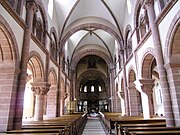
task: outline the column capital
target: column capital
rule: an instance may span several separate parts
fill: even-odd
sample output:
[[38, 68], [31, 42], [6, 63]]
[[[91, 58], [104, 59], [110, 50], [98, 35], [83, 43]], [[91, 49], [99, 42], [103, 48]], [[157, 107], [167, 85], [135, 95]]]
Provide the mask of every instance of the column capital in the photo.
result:
[[148, 7], [153, 5], [154, 1], [152, 0], [144, 0], [142, 3], [144, 7]]
[[36, 0], [26, 0], [26, 9], [29, 10], [33, 10], [34, 14], [36, 11], [37, 13], [38, 7]]
[[119, 54], [124, 55], [124, 49], [120, 49], [119, 52]]
[[154, 81], [156, 80], [152, 79], [141, 79], [139, 80], [142, 85], [141, 86], [143, 92], [147, 94], [150, 93], [148, 94], [152, 94], [153, 91], [152, 90], [154, 86]]
[[33, 92], [37, 95], [43, 95], [48, 94], [46, 93], [50, 90], [50, 86], [51, 86], [49, 83], [45, 82], [34, 82], [30, 84], [33, 86], [31, 87], [33, 88], [31, 88]]
[[119, 93], [122, 99], [126, 98], [125, 97], [124, 93], [125, 92], [121, 91]]
[[60, 97], [63, 99], [66, 99], [68, 95], [68, 93], [61, 93]]

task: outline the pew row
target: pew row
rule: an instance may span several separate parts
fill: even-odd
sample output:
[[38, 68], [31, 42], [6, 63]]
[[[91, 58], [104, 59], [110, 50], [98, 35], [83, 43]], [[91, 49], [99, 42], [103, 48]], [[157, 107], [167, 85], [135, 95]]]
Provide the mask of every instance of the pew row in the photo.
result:
[[64, 115], [60, 117], [48, 119], [42, 120], [44, 121], [27, 121], [23, 122], [21, 130], [11, 130], [6, 132], [6, 134], [12, 134], [10, 135], [17, 134], [21, 134], [19, 135], [26, 134], [37, 134], [41, 135], [45, 134], [54, 135], [80, 135], [82, 132], [86, 123], [87, 119], [87, 118], [86, 114], [82, 115], [83, 114], [76, 114], [72, 115]]
[[132, 124], [131, 127], [133, 124], [137, 124], [141, 125], [143, 124], [145, 126], [149, 125], [150, 127], [151, 123], [153, 123], [152, 126], [164, 126], [166, 125], [165, 120], [165, 118], [155, 118], [145, 119], [141, 116], [125, 116], [115, 115], [117, 114], [116, 112], [114, 116], [112, 112], [109, 116], [109, 114], [104, 114], [102, 115], [101, 113], [100, 118], [101, 120], [104, 125], [105, 129], [111, 134], [113, 130], [115, 130], [114, 133], [118, 135], [118, 134], [122, 134], [122, 124]]

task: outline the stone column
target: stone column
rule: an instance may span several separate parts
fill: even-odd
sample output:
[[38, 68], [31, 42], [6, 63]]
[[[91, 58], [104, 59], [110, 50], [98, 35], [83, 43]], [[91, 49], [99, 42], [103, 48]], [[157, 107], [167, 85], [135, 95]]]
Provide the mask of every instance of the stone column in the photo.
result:
[[47, 95], [47, 112], [46, 113], [47, 117], [52, 117], [53, 118], [57, 116], [57, 86], [55, 85], [51, 85], [50, 90]]
[[169, 86], [168, 88], [167, 74], [164, 65], [164, 61], [163, 57], [162, 48], [160, 40], [160, 36], [159, 34], [158, 27], [155, 21], [155, 13], [153, 5], [153, 0], [145, 0], [144, 3], [145, 7], [147, 10], [149, 21], [150, 28], [152, 33], [153, 42], [154, 44], [154, 48], [156, 56], [157, 67], [159, 75], [161, 88], [162, 88], [163, 96], [163, 100], [166, 119], [166, 125], [169, 126], [174, 126], [175, 124], [173, 112], [172, 108], [172, 104], [170, 95]]
[[118, 94], [121, 99], [121, 108], [122, 116], [126, 115], [125, 114], [125, 104], [124, 100], [125, 102], [125, 97], [124, 92], [120, 91], [119, 93], [118, 91]]
[[[75, 75], [74, 69], [69, 69], [69, 73], [70, 83], [70, 94], [69, 92], [70, 96], [70, 101], [69, 102], [71, 107], [72, 101], [74, 101], [75, 97], [75, 77], [74, 73]], [[70, 113], [74, 113], [75, 110], [71, 110], [73, 108], [70, 107]]]
[[129, 106], [128, 91], [127, 85], [126, 70], [125, 65], [124, 54], [124, 50], [121, 50], [120, 53], [122, 58], [122, 62], [123, 66], [122, 65], [123, 74], [123, 78], [124, 82], [123, 80], [124, 84], [124, 95], [125, 109], [125, 115], [128, 116], [130, 115]]
[[32, 31], [33, 17], [34, 13], [37, 11], [38, 7], [35, 0], [26, 0], [26, 27], [24, 31], [24, 35], [23, 42], [22, 52], [20, 66], [20, 70], [21, 70], [19, 78], [17, 91], [16, 108], [14, 120], [14, 129], [21, 129], [22, 121], [23, 110], [24, 96], [25, 87], [27, 74], [27, 65], [29, 57], [29, 51], [31, 35]]
[[110, 92], [111, 96], [110, 98], [111, 100], [111, 110], [112, 112], [116, 112], [116, 98], [115, 89], [114, 76], [115, 72], [113, 67], [111, 70], [110, 68], [110, 88], [111, 94]]
[[[67, 98], [67, 94], [65, 93], [61, 93], [60, 97], [61, 101], [60, 99], [60, 105], [61, 107], [60, 110], [61, 108], [60, 112], [60, 116], [63, 115], [64, 115], [65, 111], [65, 107], [64, 109], [65, 105], [65, 99]], [[67, 111], [67, 105], [66, 107], [66, 113]]]
[[180, 99], [179, 101], [180, 93], [180, 79], [179, 81], [180, 75], [180, 63], [179, 58], [180, 60], [180, 54], [175, 54], [177, 55], [172, 55], [170, 58], [170, 60], [168, 64], [167, 62], [165, 66], [168, 74], [169, 83], [170, 81], [169, 85], [171, 93], [171, 97], [173, 97], [173, 101], [172, 101], [174, 113], [175, 125], [176, 126], [180, 126]]
[[142, 85], [141, 86], [142, 92], [143, 92], [147, 95], [148, 99], [149, 111], [149, 113], [151, 116], [154, 115], [154, 111], [153, 102], [152, 103], [153, 99], [152, 101], [153, 97], [152, 96], [153, 92], [154, 82], [156, 80], [152, 79], [141, 79], [139, 80]]
[[43, 120], [44, 106], [44, 96], [46, 95], [50, 88], [50, 84], [49, 84], [45, 82], [34, 82], [30, 84], [32, 85], [32, 91], [34, 92], [36, 96], [35, 109], [34, 120], [38, 121]]
[[130, 83], [128, 89], [128, 94], [129, 92], [128, 96], [129, 95], [128, 99], [129, 97], [129, 106], [130, 116], [138, 116], [139, 114], [138, 102], [137, 97], [137, 91], [135, 87], [135, 84], [134, 83]]

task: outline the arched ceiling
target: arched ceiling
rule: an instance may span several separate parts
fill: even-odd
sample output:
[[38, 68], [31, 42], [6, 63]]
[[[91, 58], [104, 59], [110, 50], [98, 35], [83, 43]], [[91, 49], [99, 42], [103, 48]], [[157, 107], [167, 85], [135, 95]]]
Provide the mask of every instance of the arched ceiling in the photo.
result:
[[[125, 9], [127, 3], [126, 0], [54, 0], [55, 2], [55, 6], [57, 14], [57, 18], [59, 26], [60, 39], [58, 40], [62, 41], [68, 35], [67, 33], [71, 34], [66, 41], [66, 53], [70, 59], [79, 51], [76, 50], [79, 50], [85, 46], [89, 45], [88, 48], [89, 49], [93, 48], [95, 45], [98, 46], [102, 47], [107, 51], [110, 58], [113, 58], [115, 51], [116, 47], [115, 49], [116, 40], [115, 36], [110, 34], [106, 31], [99, 28], [98, 27], [99, 24], [103, 24], [101, 25], [111, 28], [122, 40], [122, 27], [124, 16], [124, 7]], [[79, 30], [72, 33], [72, 29], [79, 26], [84, 24], [87, 24], [85, 28], [79, 29]], [[93, 24], [97, 24], [97, 27], [93, 27], [89, 25], [88, 24]]]

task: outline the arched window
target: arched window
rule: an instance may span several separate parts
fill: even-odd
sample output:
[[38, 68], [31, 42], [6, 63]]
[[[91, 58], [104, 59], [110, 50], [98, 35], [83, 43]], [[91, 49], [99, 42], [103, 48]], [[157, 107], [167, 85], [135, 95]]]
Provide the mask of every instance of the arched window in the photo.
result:
[[119, 59], [119, 69], [121, 69], [122, 63], [121, 55], [120, 54], [118, 55]]
[[84, 86], [84, 92], [87, 92], [87, 86]]
[[139, 16], [139, 27], [140, 39], [142, 39], [145, 35], [147, 32], [149, 28], [149, 23], [147, 14], [147, 10], [145, 9], [141, 9], [141, 12]]
[[162, 92], [161, 87], [159, 83], [157, 83], [155, 87], [156, 100], [158, 105], [163, 103]]
[[23, 4], [24, 6], [25, 0], [8, 0], [9, 3], [16, 12], [20, 15], [22, 14]]
[[98, 86], [99, 92], [102, 92], [102, 90], [101, 86]]
[[38, 18], [38, 20], [36, 22], [36, 35], [35, 35], [40, 42], [42, 42], [43, 36], [43, 31], [42, 22], [40, 18]]
[[36, 17], [38, 16], [35, 14], [33, 20], [33, 31], [32, 29], [33, 33], [39, 41], [41, 43], [42, 43], [43, 35], [43, 26], [42, 21], [40, 17]]
[[137, 38], [137, 42], [139, 43], [144, 37], [148, 31], [149, 29], [149, 22], [147, 13], [147, 9], [144, 9], [141, 2], [140, 1], [137, 5], [135, 13], [135, 23]]
[[167, 5], [170, 0], [158, 0], [158, 2], [160, 6], [161, 10]]
[[115, 76], [117, 73], [117, 59], [115, 54], [114, 59], [114, 64], [115, 72]]
[[126, 59], [128, 59], [132, 53], [132, 43], [131, 32], [132, 30], [130, 25], [128, 25], [126, 29], [125, 38], [125, 53]]
[[55, 41], [51, 40], [50, 45], [50, 53], [52, 57], [56, 60], [57, 60], [57, 47]]
[[41, 44], [42, 45], [45, 47], [46, 43], [46, 32], [48, 28], [47, 29], [48, 24], [47, 26], [47, 20], [46, 20], [47, 18], [45, 12], [45, 11], [42, 5], [38, 5], [38, 10], [35, 14], [34, 12], [33, 21], [33, 30], [32, 30], [34, 35], [38, 40]]
[[58, 51], [57, 44], [57, 35], [56, 31], [54, 27], [52, 27], [50, 31], [50, 37], [51, 35], [50, 42], [50, 55], [55, 59], [53, 60], [57, 61], [57, 55]]
[[80, 93], [82, 90], [82, 84], [80, 87]]
[[91, 92], [94, 92], [95, 91], [94, 86], [91, 86]]
[[63, 57], [62, 62], [62, 66], [64, 72], [65, 70], [66, 62], [65, 61], [65, 57]]

